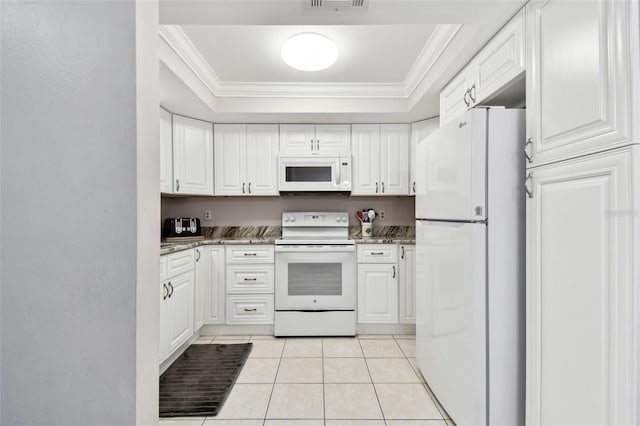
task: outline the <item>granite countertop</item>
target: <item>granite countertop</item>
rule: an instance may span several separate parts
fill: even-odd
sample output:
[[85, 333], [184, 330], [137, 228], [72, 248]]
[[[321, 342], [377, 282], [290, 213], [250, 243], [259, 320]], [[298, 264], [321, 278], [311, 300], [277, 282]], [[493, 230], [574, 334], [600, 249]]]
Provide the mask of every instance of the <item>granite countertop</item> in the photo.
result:
[[361, 226], [354, 226], [350, 227], [350, 237], [358, 244], [415, 244], [415, 226], [381, 226], [374, 223], [373, 228], [373, 235], [370, 237], [362, 237]]
[[[161, 242], [161, 255], [172, 253], [205, 245], [258, 244], [274, 244], [275, 240], [281, 237], [281, 226], [235, 226], [231, 227], [203, 227], [204, 240], [200, 240], [184, 242]], [[372, 237], [362, 238], [361, 226], [351, 226], [349, 230], [350, 237], [357, 243], [378, 244], [415, 244], [415, 226], [378, 226], [374, 224]]]

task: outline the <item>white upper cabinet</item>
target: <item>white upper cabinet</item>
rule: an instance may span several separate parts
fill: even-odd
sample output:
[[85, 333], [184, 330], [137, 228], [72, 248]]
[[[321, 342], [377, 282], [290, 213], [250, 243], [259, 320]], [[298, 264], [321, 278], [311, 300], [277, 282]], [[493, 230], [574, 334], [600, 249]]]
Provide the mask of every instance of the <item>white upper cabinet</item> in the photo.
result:
[[214, 129], [215, 173], [215, 194], [220, 196], [235, 195], [244, 195], [247, 193], [246, 182], [246, 155], [247, 151], [246, 142], [246, 125], [242, 124], [216, 124]]
[[416, 195], [417, 170], [421, 167], [426, 167], [425, 158], [422, 163], [418, 164], [418, 148], [426, 139], [429, 135], [439, 128], [439, 118], [434, 118], [414, 123], [411, 126], [411, 138], [409, 154], [409, 168], [410, 172], [409, 181], [409, 195]]
[[172, 114], [160, 107], [160, 191], [163, 193], [173, 193], [173, 167], [172, 160], [173, 156], [172, 151]]
[[[527, 340], [526, 413], [528, 426], [549, 425], [637, 425], [639, 421], [637, 386], [638, 302], [637, 254], [633, 244], [638, 222], [637, 213], [638, 178], [633, 169], [638, 163], [638, 146], [633, 146], [549, 164], [532, 169], [527, 184], [532, 197], [527, 199], [527, 284], [526, 288]], [[572, 2], [573, 8], [579, 8], [581, 4]]]
[[380, 127], [380, 174], [381, 186], [380, 191], [381, 195], [407, 195], [409, 192], [409, 171], [408, 162], [409, 134], [410, 126], [407, 124], [382, 124]]
[[319, 155], [325, 152], [333, 152], [345, 155], [349, 155], [351, 151], [350, 128], [350, 124], [326, 124], [322, 125], [304, 124], [284, 124], [280, 126], [280, 151], [297, 152], [301, 155]]
[[489, 98], [494, 94], [499, 92], [504, 86], [525, 72], [525, 9], [522, 9], [475, 57], [471, 68], [474, 75], [470, 93], [472, 104], [475, 105]]
[[273, 124], [266, 124], [262, 125], [247, 125], [247, 135], [246, 139], [247, 149], [246, 164], [248, 188], [249, 195], [279, 195], [278, 188], [278, 125]]
[[409, 134], [409, 124], [353, 124], [352, 128], [353, 154], [353, 178], [352, 195], [409, 195], [409, 170], [408, 166]]
[[452, 120], [466, 111], [471, 106], [470, 95], [469, 96], [470, 89], [473, 85], [473, 72], [470, 66], [467, 66], [440, 92], [440, 120], [442, 124]]
[[352, 178], [353, 182], [352, 191], [352, 195], [376, 195], [379, 191], [379, 178], [380, 126], [377, 124], [354, 124], [352, 127], [352, 154], [354, 160], [352, 166]]
[[471, 61], [440, 93], [440, 121], [441, 125], [454, 119], [468, 109], [489, 101], [524, 74], [525, 68], [525, 8], [516, 14]]
[[637, 138], [637, 123], [637, 107], [638, 59], [638, 15], [637, 2], [619, 1], [583, 1], [575, 2], [550, 1], [529, 3], [527, 13], [527, 70], [527, 153], [531, 167], [624, 145]]
[[278, 195], [277, 184], [278, 125], [215, 124], [215, 157], [216, 195], [232, 196], [239, 195]]
[[211, 123], [180, 116], [173, 115], [173, 169], [174, 173], [173, 192], [177, 194], [214, 195], [213, 174], [213, 128]]

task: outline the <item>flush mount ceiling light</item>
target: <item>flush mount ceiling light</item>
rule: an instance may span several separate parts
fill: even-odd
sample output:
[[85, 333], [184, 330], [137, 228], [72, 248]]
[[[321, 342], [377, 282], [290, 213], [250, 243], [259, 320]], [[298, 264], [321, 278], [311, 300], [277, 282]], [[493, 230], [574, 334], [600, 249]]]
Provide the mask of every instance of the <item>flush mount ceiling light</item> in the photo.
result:
[[337, 49], [333, 41], [322, 35], [314, 33], [303, 33], [292, 36], [282, 46], [281, 51], [281, 55], [284, 61], [290, 66], [296, 69], [304, 71], [316, 71], [325, 69], [334, 64], [337, 59], [338, 54]]

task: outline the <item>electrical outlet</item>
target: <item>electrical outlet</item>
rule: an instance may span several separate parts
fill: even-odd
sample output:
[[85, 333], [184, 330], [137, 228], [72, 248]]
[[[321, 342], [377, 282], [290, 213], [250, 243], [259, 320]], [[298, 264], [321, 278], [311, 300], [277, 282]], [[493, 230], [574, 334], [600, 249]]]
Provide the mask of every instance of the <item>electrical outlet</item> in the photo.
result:
[[205, 221], [209, 221], [212, 220], [212, 211], [210, 210], [205, 210], [204, 213], [204, 219]]
[[385, 211], [383, 210], [379, 210], [378, 215], [380, 219], [381, 220], [385, 220]]

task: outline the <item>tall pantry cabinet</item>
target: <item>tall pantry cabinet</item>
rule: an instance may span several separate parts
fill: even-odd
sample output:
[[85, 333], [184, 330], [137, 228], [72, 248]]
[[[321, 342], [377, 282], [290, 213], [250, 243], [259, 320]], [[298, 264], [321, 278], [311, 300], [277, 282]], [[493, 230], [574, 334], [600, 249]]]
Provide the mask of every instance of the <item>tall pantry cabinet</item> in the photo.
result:
[[526, 425], [640, 425], [639, 389], [640, 307], [640, 214], [638, 209], [640, 196], [639, 70], [638, 2], [592, 1], [568, 2], [554, 0], [528, 3], [527, 8], [527, 135], [525, 150], [528, 166], [525, 184], [527, 193], [527, 340]]

